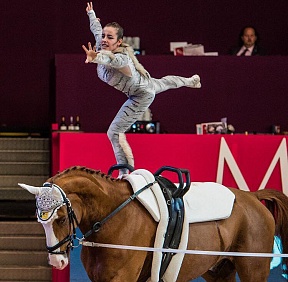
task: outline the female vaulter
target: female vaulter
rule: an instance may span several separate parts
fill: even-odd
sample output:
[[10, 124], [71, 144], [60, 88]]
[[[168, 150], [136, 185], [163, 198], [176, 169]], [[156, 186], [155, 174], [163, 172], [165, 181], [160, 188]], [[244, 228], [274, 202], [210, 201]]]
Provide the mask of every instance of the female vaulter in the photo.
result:
[[[160, 79], [152, 78], [149, 74], [139, 62], [135, 56], [132, 48], [123, 42], [123, 29], [118, 23], [114, 22], [108, 24], [102, 29], [99, 18], [97, 18], [93, 8], [92, 2], [87, 3], [86, 11], [89, 17], [90, 23], [90, 29], [94, 36], [96, 43], [93, 49], [90, 41], [87, 48], [82, 45], [87, 57], [85, 63], [97, 63], [97, 74], [100, 79], [111, 86], [122, 92], [127, 96], [127, 100], [120, 109], [109, 127], [107, 134], [113, 148], [117, 164], [128, 164], [134, 167], [134, 159], [132, 151], [125, 137], [125, 133], [133, 123], [139, 120], [154, 100], [156, 94], [171, 89], [179, 88], [185, 86], [193, 88], [201, 88], [200, 77], [197, 75], [187, 78], [179, 76], [168, 75]], [[119, 177], [129, 172], [124, 168], [119, 170]]]

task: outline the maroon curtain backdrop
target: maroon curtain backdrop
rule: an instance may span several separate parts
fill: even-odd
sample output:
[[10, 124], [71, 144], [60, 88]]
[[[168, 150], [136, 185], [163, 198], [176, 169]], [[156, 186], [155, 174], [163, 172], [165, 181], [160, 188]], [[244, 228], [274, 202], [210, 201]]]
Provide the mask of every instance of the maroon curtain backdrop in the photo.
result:
[[[89, 30], [88, 19], [85, 12], [86, 0], [77, 0], [69, 2], [62, 0], [41, 1], [23, 0], [16, 0], [11, 2], [5, 1], [1, 4], [0, 14], [1, 24], [0, 40], [1, 44], [0, 53], [0, 92], [0, 127], [20, 126], [24, 127], [37, 128], [49, 127], [49, 123], [55, 119], [55, 103], [54, 58], [55, 54], [82, 54], [81, 45], [89, 40], [93, 41], [93, 37]], [[225, 55], [229, 47], [237, 43], [239, 30], [246, 24], [252, 24], [257, 28], [261, 36], [262, 45], [268, 50], [271, 55], [288, 55], [288, 39], [283, 32], [288, 29], [288, 22], [286, 18], [286, 13], [288, 6], [288, 0], [280, 0], [274, 3], [261, 0], [249, 1], [224, 0], [217, 3], [211, 0], [192, 0], [187, 2], [167, 0], [149, 1], [106, 1], [100, 0], [94, 3], [98, 14], [103, 24], [115, 20], [123, 25], [127, 36], [139, 36], [141, 40], [141, 48], [145, 50], [147, 55], [160, 55], [169, 54], [169, 41], [184, 41], [204, 44], [206, 51], [218, 51], [220, 55]], [[271, 75], [271, 85], [276, 84], [278, 80]], [[215, 71], [214, 76], [218, 75]]]

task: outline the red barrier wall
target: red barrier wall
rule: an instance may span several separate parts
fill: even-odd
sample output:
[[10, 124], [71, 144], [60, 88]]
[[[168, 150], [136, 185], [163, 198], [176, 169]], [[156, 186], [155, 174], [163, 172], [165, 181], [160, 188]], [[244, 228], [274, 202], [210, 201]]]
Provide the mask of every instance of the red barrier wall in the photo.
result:
[[[288, 195], [288, 180], [286, 176], [288, 170], [287, 149], [287, 137], [282, 136], [254, 135], [204, 135], [182, 134], [127, 134], [127, 138], [132, 148], [135, 159], [135, 169], [144, 168], [154, 172], [162, 166], [167, 165], [189, 169], [191, 174], [191, 180], [196, 182], [208, 181], [219, 182], [227, 186], [253, 191], [265, 188], [271, 188], [283, 191]], [[53, 174], [74, 165], [80, 165], [101, 170], [106, 174], [115, 161], [111, 145], [106, 134], [88, 133], [54, 133], [53, 151], [58, 149], [58, 162], [54, 155], [53, 166]]]

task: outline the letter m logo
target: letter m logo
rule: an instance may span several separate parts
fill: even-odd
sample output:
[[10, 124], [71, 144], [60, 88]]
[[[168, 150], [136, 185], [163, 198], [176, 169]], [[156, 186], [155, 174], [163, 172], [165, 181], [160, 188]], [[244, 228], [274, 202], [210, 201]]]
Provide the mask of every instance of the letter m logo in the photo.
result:
[[[224, 165], [225, 160], [239, 189], [247, 191], [250, 191], [246, 182], [232, 154], [223, 136], [221, 139], [218, 163], [217, 174], [216, 182], [221, 184], [223, 183]], [[283, 138], [270, 164], [258, 189], [259, 190], [265, 188], [272, 173], [279, 159], [280, 165], [280, 171], [282, 190], [284, 194], [288, 195], [288, 171], [287, 148], [287, 143], [285, 138]]]

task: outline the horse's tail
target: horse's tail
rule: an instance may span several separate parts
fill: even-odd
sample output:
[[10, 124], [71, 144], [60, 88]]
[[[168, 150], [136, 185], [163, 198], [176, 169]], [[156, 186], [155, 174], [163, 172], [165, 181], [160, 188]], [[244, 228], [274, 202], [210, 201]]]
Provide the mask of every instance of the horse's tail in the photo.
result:
[[[264, 201], [265, 205], [269, 210], [272, 214], [274, 218], [276, 226], [275, 231], [275, 236], [277, 236], [281, 239], [282, 247], [282, 254], [288, 254], [288, 197], [283, 193], [276, 190], [264, 189], [263, 190], [259, 190], [255, 192], [256, 197], [261, 201]], [[288, 258], [283, 258], [282, 261], [283, 271], [288, 274]]]

